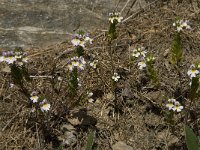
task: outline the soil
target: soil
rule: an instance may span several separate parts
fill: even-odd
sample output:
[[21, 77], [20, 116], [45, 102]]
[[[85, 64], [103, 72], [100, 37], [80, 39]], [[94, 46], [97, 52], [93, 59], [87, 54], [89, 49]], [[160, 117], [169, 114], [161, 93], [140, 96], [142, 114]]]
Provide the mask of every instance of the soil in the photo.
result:
[[[0, 94], [1, 101], [0, 106], [0, 149], [4, 150], [37, 149], [46, 149], [50, 150], [59, 149], [85, 149], [90, 132], [95, 134], [94, 145], [103, 150], [110, 150], [115, 143], [119, 141], [123, 141], [135, 150], [187, 150], [184, 132], [184, 124], [189, 125], [193, 130], [197, 136], [200, 136], [200, 108], [199, 91], [195, 100], [191, 105], [189, 98], [190, 82], [187, 72], [191, 65], [200, 60], [200, 5], [199, 1], [175, 0], [170, 1], [157, 1], [152, 3], [136, 13], [132, 14], [132, 17], [124, 21], [117, 26], [118, 37], [109, 44], [107, 34], [99, 29], [90, 34], [95, 39], [93, 44], [85, 48], [85, 58], [87, 62], [94, 60], [98, 60], [97, 70], [87, 67], [84, 71], [80, 72], [79, 77], [81, 85], [78, 90], [77, 95], [71, 97], [68, 84], [70, 79], [67, 76], [67, 58], [71, 57], [74, 49], [70, 41], [65, 41], [59, 44], [50, 46], [45, 49], [35, 48], [28, 50], [29, 61], [27, 65], [28, 71], [32, 78], [31, 82], [27, 82], [25, 86], [29, 93], [35, 90], [45, 97], [51, 105], [50, 111], [43, 113], [32, 112], [32, 105], [29, 104], [27, 96], [20, 89], [17, 85], [10, 87], [12, 81], [9, 69], [4, 62], [0, 64], [1, 71], [0, 80], [1, 85]], [[130, 50], [143, 46], [150, 54], [154, 55], [156, 59], [154, 67], [158, 74], [159, 84], [154, 84], [146, 74], [146, 72], [138, 69], [137, 60], [130, 62]], [[170, 60], [171, 54], [171, 47], [175, 33], [175, 29], [172, 25], [177, 17], [190, 20], [192, 29], [186, 30], [181, 34], [184, 57], [178, 66], [171, 64]], [[175, 113], [173, 123], [169, 123], [167, 115], [169, 111], [166, 109], [167, 100], [172, 97], [176, 99], [184, 106], [184, 110], [179, 113]], [[88, 91], [93, 93], [94, 102], [90, 103], [84, 97]], [[112, 79], [113, 71], [117, 72], [120, 76], [120, 80], [114, 85]]]

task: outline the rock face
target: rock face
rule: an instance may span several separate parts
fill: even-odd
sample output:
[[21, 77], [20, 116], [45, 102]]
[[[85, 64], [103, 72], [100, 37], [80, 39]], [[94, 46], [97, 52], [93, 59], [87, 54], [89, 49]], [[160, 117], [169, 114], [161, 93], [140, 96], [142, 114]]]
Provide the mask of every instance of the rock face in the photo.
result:
[[47, 45], [52, 44], [56, 42], [65, 40], [67, 37], [67, 33], [75, 33], [76, 30], [81, 29], [86, 31], [90, 31], [97, 27], [103, 28], [106, 23], [106, 20], [108, 16], [108, 12], [112, 10], [116, 4], [117, 0], [0, 0], [0, 47], [12, 47], [19, 46], [26, 47]]
[[[44, 46], [51, 45], [55, 43], [63, 41], [70, 37], [66, 34], [69, 33], [74, 34], [78, 30], [83, 30], [87, 32], [97, 28], [102, 29], [107, 29], [108, 20], [108, 13], [113, 11], [118, 4], [117, 10], [117, 11], [121, 11], [121, 10], [128, 0], [121, 0], [119, 4], [119, 0], [0, 0], [0, 47], [5, 47], [11, 48], [17, 46], [25, 47], [40, 46]], [[143, 1], [145, 0], [138, 0]], [[131, 3], [128, 4], [131, 5]]]

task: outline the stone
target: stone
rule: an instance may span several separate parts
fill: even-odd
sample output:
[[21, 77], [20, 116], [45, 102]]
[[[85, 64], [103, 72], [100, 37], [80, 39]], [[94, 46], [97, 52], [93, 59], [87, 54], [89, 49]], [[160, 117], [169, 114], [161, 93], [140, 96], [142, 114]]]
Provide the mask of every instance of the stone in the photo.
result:
[[122, 141], [118, 141], [118, 142], [113, 145], [112, 144], [112, 149], [115, 150], [133, 150], [133, 148]]
[[[95, 29], [108, 29], [108, 14], [116, 8], [117, 4], [118, 6], [116, 10], [120, 12], [125, 5], [128, 0], [121, 0], [118, 5], [118, 0], [61, 0], [57, 1], [53, 0], [50, 1], [46, 0], [1, 0], [0, 3], [0, 47], [7, 48], [9, 49], [18, 46], [26, 48], [37, 47], [44, 47], [59, 43], [71, 39], [73, 34], [79, 30], [83, 30], [86, 32], [91, 32]], [[138, 9], [135, 7], [142, 7], [137, 5], [131, 8]], [[121, 14], [125, 15], [126, 10]], [[126, 9], [131, 9], [128, 5]], [[143, 4], [139, 5], [143, 5], [145, 0], [142, 0]]]

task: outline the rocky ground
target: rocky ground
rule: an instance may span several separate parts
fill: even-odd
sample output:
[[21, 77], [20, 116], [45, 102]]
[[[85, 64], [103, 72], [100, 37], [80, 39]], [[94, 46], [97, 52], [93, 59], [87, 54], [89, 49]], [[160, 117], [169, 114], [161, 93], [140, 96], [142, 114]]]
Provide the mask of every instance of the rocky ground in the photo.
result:
[[[105, 150], [187, 150], [184, 132], [184, 124], [188, 124], [192, 128], [196, 135], [200, 136], [200, 130], [199, 126], [200, 122], [200, 108], [199, 93], [191, 107], [188, 94], [190, 90], [189, 82], [190, 82], [187, 72], [193, 62], [200, 61], [200, 5], [199, 1], [175, 0], [169, 1], [150, 1], [146, 3], [145, 7], [141, 7], [140, 11], [134, 11], [127, 8], [123, 10], [124, 20], [117, 28], [118, 36], [110, 45], [106, 33], [99, 28], [90, 34], [94, 39], [93, 45], [86, 47], [86, 51], [85, 58], [87, 62], [95, 59], [99, 61], [96, 69], [87, 68], [80, 75], [81, 86], [78, 90], [78, 94], [74, 97], [70, 97], [68, 84], [69, 80], [66, 76], [68, 72], [66, 66], [66, 59], [70, 57], [74, 48], [69, 40], [65, 40], [61, 44], [57, 44], [44, 48], [33, 48], [28, 51], [29, 61], [27, 65], [29, 73], [32, 77], [32, 81], [25, 84], [28, 91], [36, 90], [47, 98], [51, 105], [51, 110], [45, 114], [32, 112], [32, 107], [28, 103], [28, 98], [23, 93], [18, 86], [9, 87], [12, 81], [8, 67], [4, 64], [0, 64], [1, 73], [0, 78], [1, 87], [0, 92], [0, 145], [2, 150], [39, 149], [57, 150], [62, 149], [85, 149], [89, 135], [94, 134], [94, 148]], [[155, 85], [146, 74], [146, 72], [138, 69], [137, 62], [130, 61], [130, 51], [143, 45], [149, 53], [154, 55], [156, 59], [155, 66], [159, 80], [159, 85]], [[192, 29], [183, 32], [182, 39], [184, 58], [178, 67], [179, 69], [170, 62], [172, 41], [174, 37], [175, 29], [172, 25], [177, 17], [190, 20]], [[184, 109], [181, 113], [176, 113], [173, 124], [168, 123], [166, 103], [167, 105], [167, 99], [173, 97], [180, 101], [184, 105]], [[120, 74], [121, 78], [114, 87], [112, 81], [113, 69]], [[84, 97], [86, 91], [93, 92], [93, 96], [94, 102], [90, 103]], [[27, 32], [38, 30], [38, 26], [30, 27], [26, 27]], [[72, 31], [80, 28], [74, 29], [75, 25], [72, 23], [68, 30]], [[107, 11], [106, 9], [101, 18], [107, 19]], [[22, 6], [26, 6], [28, 2], [20, 1]], [[23, 23], [18, 22], [15, 28], [19, 28]], [[68, 5], [59, 5], [61, 10]], [[109, 29], [106, 25], [102, 24], [104, 29]], [[93, 24], [100, 24], [97, 19]], [[41, 8], [44, 1], [36, 9]], [[50, 26], [50, 24], [44, 24], [44, 27]], [[72, 2], [77, 5], [78, 0]], [[37, 37], [34, 42], [40, 41]], [[111, 49], [113, 53], [112, 58], [110, 53]], [[6, 4], [0, 6], [1, 10]], [[9, 28], [5, 24], [4, 28]], [[52, 7], [57, 6], [48, 4]], [[64, 37], [69, 35], [63, 34]], [[41, 33], [45, 30], [41, 29]]]

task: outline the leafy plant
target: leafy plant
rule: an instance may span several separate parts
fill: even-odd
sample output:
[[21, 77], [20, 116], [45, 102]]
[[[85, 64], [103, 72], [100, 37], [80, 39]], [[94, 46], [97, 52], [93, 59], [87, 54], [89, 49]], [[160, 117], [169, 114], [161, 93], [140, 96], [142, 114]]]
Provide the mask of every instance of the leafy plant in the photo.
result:
[[200, 150], [200, 148], [198, 144], [198, 139], [194, 132], [192, 130], [189, 126], [185, 125], [185, 134], [186, 142], [188, 150]]
[[175, 35], [175, 36], [172, 46], [172, 55], [171, 60], [172, 64], [177, 64], [182, 60], [183, 56], [182, 46], [180, 32], [177, 32]]
[[95, 131], [91, 132], [88, 136], [88, 138], [85, 150], [94, 150], [93, 146], [94, 144], [95, 135]]

